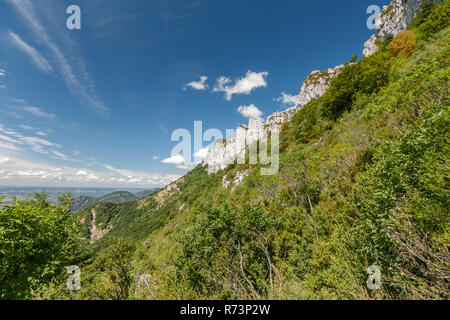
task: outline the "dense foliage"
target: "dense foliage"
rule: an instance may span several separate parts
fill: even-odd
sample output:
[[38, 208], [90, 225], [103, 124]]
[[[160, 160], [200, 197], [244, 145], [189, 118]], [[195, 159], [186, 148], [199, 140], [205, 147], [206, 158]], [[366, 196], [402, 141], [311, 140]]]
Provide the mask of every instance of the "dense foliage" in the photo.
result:
[[[141, 200], [120, 204], [107, 203], [97, 204], [76, 214], [83, 224], [84, 237], [92, 238], [92, 230], [101, 230], [101, 237], [89, 247], [94, 252], [79, 263], [83, 273], [82, 289], [73, 297], [80, 299], [396, 299], [450, 299], [450, 220], [449, 207], [450, 145], [449, 56], [450, 52], [449, 0], [437, 5], [425, 3], [421, 13], [407, 31], [378, 43], [379, 51], [358, 61], [353, 57], [331, 84], [325, 95], [310, 102], [282, 127], [281, 137], [280, 170], [276, 176], [260, 176], [260, 165], [233, 165], [210, 177], [201, 165], [176, 182], [176, 188], [164, 189]], [[379, 290], [369, 290], [366, 285], [367, 267], [375, 264], [381, 269], [382, 285]], [[223, 176], [231, 180], [238, 172], [251, 169], [243, 184], [233, 189], [222, 187]], [[46, 298], [68, 298], [62, 280], [47, 291]], [[40, 209], [38, 202], [32, 202], [29, 211]]]
[[30, 298], [43, 292], [49, 283], [69, 266], [79, 260], [82, 256], [83, 238], [79, 237], [74, 217], [69, 212], [70, 196], [61, 196], [57, 205], [49, 203], [45, 194], [35, 194], [34, 199], [20, 200], [16, 199], [13, 205], [0, 208], [0, 298], [5, 299], [23, 299]]

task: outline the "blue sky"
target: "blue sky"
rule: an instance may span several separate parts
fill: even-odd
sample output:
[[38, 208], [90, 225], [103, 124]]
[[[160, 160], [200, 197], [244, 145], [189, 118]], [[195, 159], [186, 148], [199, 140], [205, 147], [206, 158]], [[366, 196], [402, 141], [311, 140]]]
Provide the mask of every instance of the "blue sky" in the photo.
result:
[[[354, 53], [361, 55], [363, 44], [373, 32], [366, 27], [368, 5], [387, 5], [387, 0], [306, 1], [296, 0], [242, 0], [238, 1], [194, 0], [1, 0], [0, 9], [0, 185], [153, 187], [170, 182], [187, 172], [176, 164], [164, 163], [176, 143], [171, 141], [171, 133], [179, 127], [193, 131], [194, 120], [203, 120], [203, 128], [232, 129], [249, 120], [236, 110], [241, 106], [255, 105], [264, 117], [288, 107], [299, 90], [304, 78], [313, 70], [323, 70], [348, 61]], [[81, 30], [67, 30], [66, 25], [66, 7], [76, 3], [81, 9]], [[286, 99], [279, 99], [284, 92]]]

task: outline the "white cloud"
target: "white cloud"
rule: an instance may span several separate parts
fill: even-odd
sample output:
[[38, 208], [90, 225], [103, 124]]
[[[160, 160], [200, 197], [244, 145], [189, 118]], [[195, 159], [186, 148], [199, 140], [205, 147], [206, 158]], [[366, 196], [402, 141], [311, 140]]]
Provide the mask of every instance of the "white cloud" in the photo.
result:
[[9, 31], [9, 35], [14, 44], [22, 51], [30, 57], [37, 68], [41, 70], [42, 72], [47, 73], [49, 74], [54, 72], [53, 68], [47, 60], [33, 47], [28, 44], [24, 41], [16, 34], [11, 31]]
[[248, 106], [242, 106], [238, 107], [237, 111], [243, 116], [250, 119], [254, 118], [257, 119], [261, 119], [261, 116], [264, 114], [253, 104], [252, 104]]
[[17, 144], [23, 144], [22, 142], [16, 139], [12, 138], [11, 137], [0, 134], [0, 140], [2, 140], [10, 143]]
[[208, 78], [207, 76], [200, 76], [200, 81], [193, 81], [183, 86], [185, 91], [188, 88], [186, 87], [190, 87], [196, 90], [204, 90], [209, 87], [208, 86], [206, 83], [206, 82]]
[[[59, 73], [74, 97], [92, 108], [101, 115], [108, 116], [108, 110], [103, 103], [97, 96], [94, 91], [95, 86], [89, 74], [85, 68], [86, 64], [82, 56], [74, 54], [78, 51], [78, 45], [67, 36], [61, 38], [58, 44], [62, 44], [66, 47], [64, 51], [56, 43], [52, 41], [49, 34], [40, 21], [41, 16], [49, 18], [60, 16], [56, 13], [63, 8], [60, 4], [48, 4], [36, 7], [43, 12], [36, 13], [33, 3], [29, 0], [7, 0], [22, 16], [29, 27], [35, 34], [37, 42], [46, 47], [54, 59], [55, 64]], [[66, 52], [71, 52], [72, 56], [65, 55]], [[49, 23], [55, 23], [55, 21], [49, 21]]]
[[[50, 153], [45, 149], [49, 147], [58, 148], [62, 147], [60, 145], [44, 139], [40, 137], [32, 136], [27, 136], [10, 129], [3, 127], [0, 123], [0, 147], [11, 150], [17, 151], [22, 150], [18, 145], [24, 145], [30, 147], [34, 151], [42, 154], [46, 154]], [[36, 130], [33, 128], [25, 125], [21, 125], [22, 129], [26, 130], [31, 129]], [[55, 154], [52, 150], [52, 153], [61, 158], [61, 154]]]
[[257, 73], [248, 71], [244, 77], [235, 81], [234, 85], [228, 85], [233, 81], [226, 77], [221, 77], [217, 79], [217, 83], [213, 90], [215, 92], [225, 92], [225, 96], [226, 100], [231, 100], [232, 96], [238, 94], [244, 94], [248, 95], [255, 89], [261, 87], [267, 87], [267, 83], [265, 78], [268, 76], [268, 72], [261, 72]]
[[32, 127], [27, 125], [19, 125], [19, 127], [25, 130], [32, 131], [33, 131], [36, 129]]
[[[31, 162], [15, 158], [11, 158], [0, 155], [0, 162], [1, 166], [0, 175], [0, 184], [21, 186], [25, 185], [36, 186], [58, 186], [81, 187], [162, 187], [174, 181], [181, 176], [177, 174], [165, 174], [155, 173], [137, 172], [126, 170], [121, 170], [113, 168], [118, 172], [104, 172], [70, 167], [55, 167], [40, 163]], [[125, 173], [127, 175], [117, 174], [119, 172]]]
[[18, 147], [10, 143], [5, 143], [0, 141], [0, 149], [6, 149], [14, 151], [19, 151], [22, 150]]
[[203, 158], [201, 159], [205, 158], [208, 153], [209, 149], [208, 147], [204, 148], [203, 148], [198, 151], [199, 152], [194, 153], [194, 157]]
[[287, 94], [286, 92], [282, 92], [280, 97], [279, 97], [273, 100], [279, 102], [286, 106], [295, 106], [297, 102], [299, 96]]
[[44, 112], [44, 111], [36, 107], [31, 107], [31, 106], [29, 107], [23, 107], [24, 110], [28, 112], [37, 117], [49, 119], [55, 119], [56, 117], [56, 115]]
[[68, 161], [71, 160], [73, 160], [69, 158], [69, 157], [64, 154], [60, 152], [55, 150], [51, 150], [51, 151], [57, 158]]
[[184, 170], [190, 170], [194, 168], [199, 164], [197, 163], [189, 163], [178, 165], [177, 164], [177, 168]]
[[157, 160], [159, 160], [159, 156], [153, 156], [152, 159], [156, 161]]
[[182, 155], [176, 155], [162, 160], [161, 162], [167, 164], [173, 164], [180, 165], [186, 162]]
[[[31, 131], [35, 132], [36, 135], [43, 136], [47, 136], [47, 133], [43, 131], [28, 125], [19, 125], [20, 128], [27, 131]], [[37, 112], [40, 113], [42, 113], [42, 111]]]
[[[4, 69], [0, 69], [0, 77], [2, 77], [6, 75], [6, 71]], [[0, 89], [6, 89], [6, 86], [5, 85], [0, 83]]]
[[23, 104], [27, 102], [25, 99], [19, 99], [11, 98], [10, 100], [13, 102], [21, 104]]
[[60, 147], [60, 145], [38, 137], [22, 137], [21, 140], [28, 144], [31, 148], [34, 151], [43, 154], [48, 154], [49, 152], [43, 148], [46, 147]]

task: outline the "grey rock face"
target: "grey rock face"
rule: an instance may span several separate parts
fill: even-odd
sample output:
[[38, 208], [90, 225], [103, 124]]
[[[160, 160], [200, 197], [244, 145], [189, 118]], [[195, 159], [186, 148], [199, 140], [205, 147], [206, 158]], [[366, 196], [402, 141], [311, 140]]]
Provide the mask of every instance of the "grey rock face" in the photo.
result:
[[[243, 164], [245, 160], [245, 156], [246, 148], [257, 141], [266, 141], [268, 132], [278, 133], [283, 123], [290, 120], [294, 114], [298, 112], [302, 107], [314, 99], [322, 96], [330, 86], [331, 81], [340, 71], [345, 66], [341, 65], [321, 72], [317, 71], [312, 72], [305, 80], [299, 92], [297, 105], [282, 112], [276, 112], [268, 117], [265, 123], [262, 119], [250, 119], [248, 126], [244, 125], [240, 125], [236, 130], [236, 135], [227, 139], [226, 141], [216, 141], [209, 150], [207, 155], [203, 161], [203, 166], [208, 166], [208, 174], [213, 174], [225, 169], [229, 165], [233, 163], [237, 160], [237, 162]], [[226, 180], [222, 184], [227, 185]]]
[[250, 170], [245, 170], [241, 171], [238, 171], [235, 176], [232, 180], [228, 180], [226, 176], [223, 177], [223, 181], [222, 183], [224, 188], [229, 188], [227, 187], [231, 186], [231, 191], [232, 191], [238, 186], [242, 184], [245, 178], [246, 177], [247, 177], [250, 172]]
[[[401, 31], [406, 30], [407, 26], [411, 23], [420, 8], [420, 0], [393, 0], [389, 6], [384, 6], [383, 11], [377, 19], [375, 25], [375, 32], [368, 41], [364, 44], [363, 55], [366, 57], [374, 53], [378, 48], [375, 41], [378, 39], [384, 40], [389, 34], [396, 36]], [[444, 1], [442, 0], [430, 0], [437, 3]]]
[[[213, 174], [225, 169], [228, 165], [234, 163], [237, 158], [238, 163], [244, 163], [246, 148], [257, 140], [265, 141], [268, 132], [274, 133], [279, 132], [282, 124], [288, 121], [304, 106], [314, 99], [321, 97], [328, 89], [332, 79], [340, 73], [344, 65], [342, 65], [323, 71], [314, 71], [306, 78], [301, 87], [296, 106], [281, 112], [276, 112], [269, 116], [265, 123], [260, 119], [250, 119], [248, 126], [242, 125], [237, 128], [235, 136], [227, 139], [226, 141], [218, 141], [211, 147], [203, 161], [203, 166], [208, 166], [208, 174]], [[369, 56], [377, 50], [376, 39], [385, 39], [389, 34], [396, 35], [401, 31], [406, 29], [412, 21], [420, 7], [420, 0], [393, 0], [389, 6], [385, 6], [381, 15], [377, 18], [376, 22], [374, 35], [365, 43], [363, 52], [364, 56]], [[224, 180], [223, 184], [227, 186], [233, 183]], [[444, 0], [431, 0], [437, 3]]]

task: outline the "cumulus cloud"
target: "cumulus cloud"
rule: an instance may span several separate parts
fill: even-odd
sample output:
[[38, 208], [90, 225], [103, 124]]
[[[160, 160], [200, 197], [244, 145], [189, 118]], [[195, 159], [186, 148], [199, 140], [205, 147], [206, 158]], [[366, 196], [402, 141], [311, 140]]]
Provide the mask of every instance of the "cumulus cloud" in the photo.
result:
[[45, 73], [53, 73], [54, 71], [53, 67], [50, 64], [36, 49], [24, 41], [16, 34], [9, 30], [9, 35], [14, 45], [23, 52], [30, 57], [32, 61], [38, 69]]
[[56, 115], [49, 113], [47, 113], [40, 109], [41, 108], [34, 107], [28, 106], [30, 107], [23, 107], [23, 110], [37, 117], [44, 118], [52, 120], [56, 118]]
[[194, 168], [198, 165], [199, 162], [193, 162], [191, 163], [186, 161], [182, 155], [176, 155], [165, 159], [161, 160], [161, 162], [166, 164], [170, 164], [177, 165], [175, 166], [179, 169], [186, 170], [190, 170]]
[[273, 100], [279, 102], [286, 106], [295, 106], [297, 102], [298, 98], [296, 95], [291, 95], [285, 92], [282, 92], [280, 97], [279, 97]]
[[264, 114], [253, 104], [252, 104], [248, 106], [242, 106], [238, 107], [237, 111], [243, 116], [250, 119], [261, 119], [261, 116]]
[[161, 162], [167, 164], [173, 164], [180, 165], [186, 162], [183, 156], [181, 155], [176, 155], [162, 160]]
[[200, 76], [200, 81], [193, 81], [189, 83], [184, 85], [184, 90], [186, 90], [188, 86], [196, 90], [204, 90], [208, 88], [208, 86], [206, 83], [206, 82], [208, 78], [207, 76]]
[[268, 72], [259, 72], [259, 73], [248, 71], [244, 77], [237, 79], [233, 85], [231, 86], [232, 80], [228, 78], [223, 76], [217, 79], [217, 83], [213, 90], [215, 92], [225, 92], [225, 97], [227, 101], [231, 100], [233, 95], [237, 95], [242, 94], [249, 95], [254, 89], [262, 87], [267, 87], [266, 77], [268, 76]]
[[63, 186], [74, 187], [162, 187], [178, 179], [181, 176], [177, 174], [169, 174], [138, 172], [117, 169], [110, 167], [116, 171], [110, 172], [96, 171], [92, 170], [76, 168], [66, 166], [62, 167], [55, 167], [40, 163], [31, 162], [15, 158], [11, 158], [0, 155], [0, 163], [1, 167], [0, 174], [0, 184], [15, 185]]
[[194, 153], [194, 157], [203, 158], [201, 159], [205, 158], [208, 153], [209, 149], [208, 147], [204, 148], [203, 148], [198, 151], [199, 152]]

